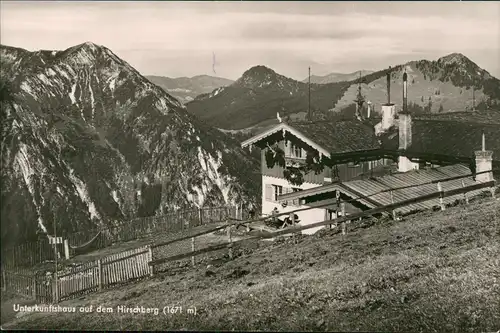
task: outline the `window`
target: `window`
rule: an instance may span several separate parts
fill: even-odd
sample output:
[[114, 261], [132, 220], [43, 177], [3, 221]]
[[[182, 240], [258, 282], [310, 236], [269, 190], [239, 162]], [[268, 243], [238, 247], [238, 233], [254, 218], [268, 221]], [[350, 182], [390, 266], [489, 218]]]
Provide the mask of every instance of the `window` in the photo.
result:
[[278, 201], [278, 197], [282, 195], [283, 193], [283, 187], [278, 185], [273, 185], [274, 201]]
[[289, 156], [293, 158], [302, 158], [303, 154], [302, 153], [302, 149], [299, 147], [291, 143], [289, 143], [290, 148], [289, 152], [290, 152]]
[[[300, 206], [300, 204], [299, 199], [293, 199], [291, 204], [294, 206]], [[291, 188], [291, 189], [293, 193], [298, 192], [303, 190], [299, 188], [298, 188]]]
[[327, 209], [327, 219], [332, 220], [332, 219], [336, 219], [338, 216], [337, 211], [335, 210]]

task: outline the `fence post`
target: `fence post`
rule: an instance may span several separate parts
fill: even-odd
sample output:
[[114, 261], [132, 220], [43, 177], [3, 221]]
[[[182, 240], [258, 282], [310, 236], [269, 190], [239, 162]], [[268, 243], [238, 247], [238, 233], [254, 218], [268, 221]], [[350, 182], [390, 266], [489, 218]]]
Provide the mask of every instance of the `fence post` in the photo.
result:
[[[153, 253], [151, 245], [149, 245], [147, 246], [148, 250], [148, 265], [153, 259]], [[149, 266], [150, 276], [153, 277], [154, 275], [154, 266]]]
[[[292, 224], [292, 228], [295, 228], [296, 223], [295, 220], [295, 213], [292, 213], [291, 216]], [[296, 234], [298, 234], [294, 232], [293, 235], [293, 239], [295, 245], [297, 243], [297, 239]]]
[[5, 292], [7, 290], [6, 277], [6, 273], [4, 269], [2, 269], [2, 273], [3, 285], [3, 291]]
[[57, 278], [57, 270], [54, 274], [55, 279], [54, 277], [52, 284], [53, 286], [53, 301], [56, 305], [59, 301], [59, 294]]
[[[467, 204], [469, 204], [469, 199], [467, 193], [468, 192], [464, 192], [464, 197], [466, 205]], [[463, 179], [461, 180], [462, 186], [464, 189], [465, 187], [465, 183]]]
[[[342, 216], [345, 217], [346, 213], [345, 207], [345, 203], [343, 201], [341, 204], [341, 208]], [[345, 235], [346, 233], [346, 222], [342, 222], [342, 235]]]
[[437, 185], [438, 190], [440, 193], [439, 202], [441, 210], [442, 211], [446, 210], [445, 209], [445, 206], [443, 200], [443, 195], [441, 182], [438, 182]]
[[32, 280], [32, 296], [34, 300], [37, 300], [37, 290], [36, 285], [37, 287], [36, 275], [33, 275]]
[[[192, 237], [191, 240], [191, 251], [194, 252], [195, 250], [195, 237]], [[191, 258], [191, 262], [193, 267], [195, 266], [195, 258], [194, 254]]]
[[[233, 259], [232, 239], [231, 234], [231, 226], [228, 226], [227, 229], [227, 233], [229, 245], [229, 258], [232, 259]], [[228, 220], [227, 222], [229, 223], [230, 221]]]
[[98, 264], [98, 284], [99, 290], [100, 292], [103, 288], [103, 275], [102, 264], [102, 260], [100, 259], [99, 258], [97, 262]]

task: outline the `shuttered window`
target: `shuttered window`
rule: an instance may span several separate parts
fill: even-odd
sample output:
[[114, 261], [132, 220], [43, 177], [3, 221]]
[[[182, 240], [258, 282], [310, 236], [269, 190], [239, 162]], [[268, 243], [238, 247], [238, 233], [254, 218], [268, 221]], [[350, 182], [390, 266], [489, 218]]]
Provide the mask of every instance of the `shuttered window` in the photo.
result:
[[274, 201], [278, 201], [278, 196], [281, 196], [283, 193], [283, 187], [278, 185], [272, 185], [274, 189]]

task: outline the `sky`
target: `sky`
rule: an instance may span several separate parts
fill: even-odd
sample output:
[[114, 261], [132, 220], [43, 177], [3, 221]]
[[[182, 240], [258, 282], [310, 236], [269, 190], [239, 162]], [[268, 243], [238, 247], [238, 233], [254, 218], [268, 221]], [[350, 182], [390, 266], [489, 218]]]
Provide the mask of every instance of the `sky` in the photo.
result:
[[423, 59], [434, 60], [453, 52], [462, 53], [495, 76], [500, 79], [500, 2], [309, 2], [262, 2], [258, 1], [238, 2], [163, 2], [129, 1], [126, 2], [0, 1], [0, 43], [30, 50], [61, 50], [89, 41], [107, 47], [143, 74], [176, 77], [206, 74], [235, 80], [246, 70], [255, 65], [265, 65], [286, 76], [301, 80], [307, 77], [309, 65], [313, 75], [325, 75], [332, 72], [348, 73], [363, 69], [378, 70], [409, 61]]

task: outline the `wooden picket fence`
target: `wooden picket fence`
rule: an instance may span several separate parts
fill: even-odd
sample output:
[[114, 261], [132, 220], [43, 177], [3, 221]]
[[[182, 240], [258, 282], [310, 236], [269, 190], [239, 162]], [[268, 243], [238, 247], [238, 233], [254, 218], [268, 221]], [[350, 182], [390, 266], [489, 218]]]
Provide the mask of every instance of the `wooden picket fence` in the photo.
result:
[[[153, 267], [149, 265], [153, 258], [154, 245], [145, 246], [111, 255], [95, 261], [90, 262], [57, 272], [57, 283], [54, 276], [50, 275], [42, 276], [37, 276], [31, 269], [15, 267], [15, 270], [10, 270], [8, 266], [2, 266], [2, 289], [9, 292], [44, 303], [53, 303], [64, 300], [80, 297], [86, 294], [109, 288], [116, 285], [147, 277], [153, 275]], [[189, 212], [179, 216], [183, 217], [187, 220], [177, 219], [168, 224], [166, 231], [174, 232], [181, 231], [204, 224], [212, 223], [233, 218], [241, 218], [242, 216], [225, 208], [219, 208], [210, 212], [197, 210], [198, 219], [190, 218]], [[148, 218], [149, 221], [155, 222], [155, 218]]]
[[57, 281], [52, 275], [48, 277], [42, 277], [27, 273], [13, 272], [6, 270], [2, 270], [2, 286], [3, 290], [28, 298], [33, 299], [41, 303], [53, 303], [58, 301], [76, 298], [86, 294], [109, 288], [115, 285], [125, 283], [152, 275], [152, 268], [148, 264], [152, 259], [152, 252], [150, 246], [145, 246], [113, 255], [91, 262], [57, 273]]
[[43, 241], [39, 241], [26, 243], [20, 245], [9, 249], [3, 250], [1, 255], [2, 261], [2, 267], [13, 271], [15, 267], [30, 267], [42, 262], [49, 260], [54, 260], [55, 254], [53, 245], [49, 244], [48, 240], [44, 239]]
[[147, 265], [151, 259], [151, 252], [149, 246], [129, 250], [80, 266], [75, 269], [63, 274], [58, 274], [57, 293], [54, 297], [60, 300], [75, 298], [88, 293], [108, 288], [114, 285], [123, 283], [145, 277], [150, 275], [151, 268]]
[[[105, 248], [117, 243], [130, 241], [150, 236], [151, 234], [164, 233], [177, 233], [203, 225], [225, 220], [229, 217], [235, 217], [238, 213], [238, 207], [223, 206], [221, 207], [208, 207], [200, 209], [192, 209], [173, 212], [165, 215], [140, 218], [133, 219], [107, 228], [82, 231], [62, 236], [76, 249], [70, 248], [70, 256], [72, 257], [79, 254]], [[8, 249], [2, 249], [2, 269], [14, 272], [21, 268], [30, 267], [48, 261], [55, 260], [54, 246], [45, 239], [27, 243]], [[97, 235], [99, 236], [88, 246], [77, 249]], [[58, 245], [59, 253], [64, 251], [62, 245]]]

